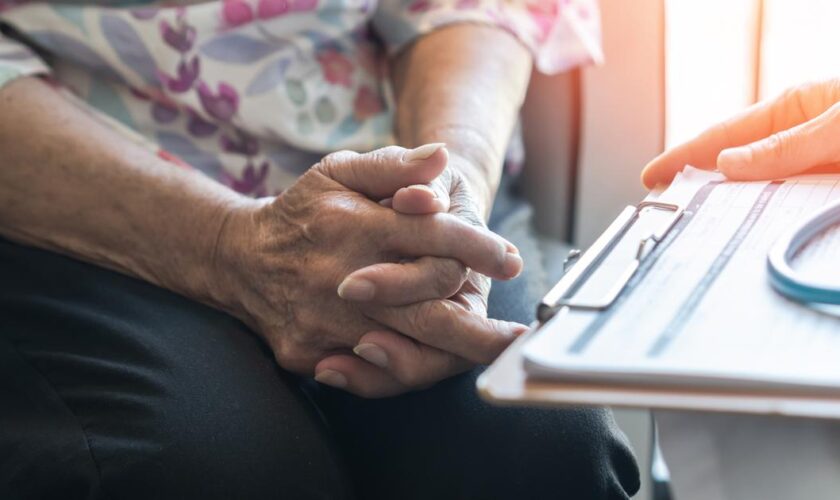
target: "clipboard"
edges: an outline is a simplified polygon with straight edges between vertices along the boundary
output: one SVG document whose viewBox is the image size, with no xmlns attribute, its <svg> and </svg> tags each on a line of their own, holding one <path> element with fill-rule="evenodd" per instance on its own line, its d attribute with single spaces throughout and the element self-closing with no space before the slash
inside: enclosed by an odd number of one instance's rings
<svg viewBox="0 0 840 500">
<path fill-rule="evenodd" d="M 840 419 L 840 391 L 832 394 L 788 390 L 782 386 L 767 390 L 734 386 L 707 388 L 688 384 L 677 386 L 644 383 L 628 380 L 621 383 L 592 380 L 557 380 L 529 377 L 524 367 L 523 348 L 559 311 L 579 310 L 600 313 L 611 308 L 632 281 L 640 279 L 655 258 L 679 234 L 681 227 L 689 223 L 692 207 L 649 199 L 636 206 L 628 206 L 585 253 L 572 252 L 564 266 L 566 273 L 546 295 L 537 308 L 537 319 L 529 331 L 511 345 L 477 380 L 479 394 L 489 402 L 504 405 L 550 406 L 607 406 L 664 410 L 699 411 Z M 627 264 L 612 268 L 609 286 L 601 288 L 595 296 L 583 300 L 578 295 L 588 282 L 597 276 L 606 260 L 618 250 L 627 252 L 628 244 L 619 249 L 618 242 L 629 237 L 635 242 L 633 254 L 628 256 Z M 650 225 L 640 235 L 632 229 L 652 213 L 659 218 L 651 230 Z M 723 180 L 718 178 L 708 183 L 708 191 Z"/>
</svg>

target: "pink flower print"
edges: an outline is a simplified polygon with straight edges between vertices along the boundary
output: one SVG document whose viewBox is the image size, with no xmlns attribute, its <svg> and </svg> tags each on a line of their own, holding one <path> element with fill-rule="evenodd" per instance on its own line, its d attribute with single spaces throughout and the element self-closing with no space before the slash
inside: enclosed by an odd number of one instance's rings
<svg viewBox="0 0 840 500">
<path fill-rule="evenodd" d="M 220 145 L 225 152 L 239 154 L 247 156 L 255 156 L 259 151 L 259 143 L 254 138 L 238 132 L 235 137 L 230 137 L 226 135 L 222 135 L 220 139 Z"/>
<path fill-rule="evenodd" d="M 336 85 L 341 85 L 347 87 L 351 87 L 351 79 L 353 68 L 351 61 L 336 49 L 328 49 L 321 52 L 317 55 L 317 59 L 321 66 L 324 77 L 329 83 Z"/>
<path fill-rule="evenodd" d="M 316 9 L 318 4 L 318 0 L 291 0 L 291 10 L 295 12 L 303 12 L 312 11 Z"/>
<path fill-rule="evenodd" d="M 377 93 L 373 91 L 370 87 L 362 86 L 358 91 L 354 99 L 353 108 L 354 116 L 357 121 L 362 121 L 381 112 L 384 108 L 382 101 Z"/>
<path fill-rule="evenodd" d="M 557 4 L 553 2 L 549 3 L 543 2 L 532 2 L 527 5 L 527 9 L 532 19 L 539 30 L 539 40 L 544 40 L 549 34 L 556 21 L 558 14 Z"/>
<path fill-rule="evenodd" d="M 176 69 L 177 77 L 172 77 L 158 70 L 158 78 L 164 86 L 164 87 L 173 92 L 182 93 L 190 90 L 198 77 L 200 72 L 200 63 L 198 57 L 194 56 L 190 61 L 184 60 L 179 62 Z"/>
<path fill-rule="evenodd" d="M 210 136 L 218 130 L 218 126 L 206 120 L 193 110 L 188 108 L 187 111 L 188 118 L 187 125 L 187 129 L 191 136 L 202 138 Z"/>
<path fill-rule="evenodd" d="M 456 4 L 456 9 L 463 10 L 475 8 L 479 5 L 479 0 L 458 0 Z"/>
<path fill-rule="evenodd" d="M 160 21 L 160 28 L 161 36 L 167 45 L 179 52 L 184 53 L 188 52 L 193 46 L 196 35 L 196 29 L 179 18 L 176 27 L 172 27 L 166 19 Z"/>
<path fill-rule="evenodd" d="M 257 15 L 259 19 L 268 19 L 284 15 L 290 11 L 290 6 L 288 0 L 259 0 L 257 7 Z"/>
<path fill-rule="evenodd" d="M 226 25 L 230 27 L 234 27 L 249 23 L 254 19 L 254 14 L 251 6 L 245 0 L 224 0 L 222 8 L 222 17 Z"/>
<path fill-rule="evenodd" d="M 409 6 L 408 11 L 412 13 L 420 13 L 425 12 L 431 10 L 433 3 L 429 0 L 416 0 Z"/>
<path fill-rule="evenodd" d="M 253 164 L 249 161 L 242 174 L 242 178 L 239 179 L 227 173 L 223 173 L 223 182 L 231 188 L 240 193 L 253 195 L 257 197 L 265 196 L 266 190 L 264 183 L 268 176 L 269 164 L 265 160 L 259 167 L 259 169 L 255 169 Z"/>
<path fill-rule="evenodd" d="M 206 83 L 202 81 L 198 85 L 198 96 L 204 110 L 212 117 L 223 122 L 228 122 L 234 115 L 237 111 L 239 102 L 239 97 L 235 89 L 231 86 L 225 83 L 218 83 L 218 92 L 214 93 Z"/>
</svg>

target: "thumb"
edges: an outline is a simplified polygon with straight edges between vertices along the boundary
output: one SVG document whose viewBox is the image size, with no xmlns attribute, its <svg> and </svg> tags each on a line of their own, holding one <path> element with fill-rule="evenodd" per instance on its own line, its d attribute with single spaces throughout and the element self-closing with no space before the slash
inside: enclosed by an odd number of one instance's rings
<svg viewBox="0 0 840 500">
<path fill-rule="evenodd" d="M 790 129 L 778 132 L 758 141 L 746 145 L 722 150 L 717 159 L 717 168 L 730 179 L 747 181 L 752 180 L 778 179 L 803 172 L 812 168 L 840 161 L 840 102 L 815 118 Z"/>
<path fill-rule="evenodd" d="M 392 196 L 401 188 L 414 185 L 431 183 L 445 169 L 448 161 L 448 155 L 444 143 L 430 143 L 411 150 L 396 146 L 387 147 L 363 154 L 347 151 L 341 151 L 328 155 L 314 167 L 352 191 L 356 191 L 376 200 Z"/>
</svg>

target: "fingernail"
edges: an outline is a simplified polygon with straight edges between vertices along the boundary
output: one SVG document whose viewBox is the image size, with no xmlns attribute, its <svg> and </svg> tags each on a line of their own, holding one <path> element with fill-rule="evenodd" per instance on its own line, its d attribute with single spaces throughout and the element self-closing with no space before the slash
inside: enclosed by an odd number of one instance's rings
<svg viewBox="0 0 840 500">
<path fill-rule="evenodd" d="M 503 268 L 503 271 L 506 276 L 511 276 L 511 278 L 515 278 L 521 273 L 524 264 L 523 260 L 519 255 L 514 253 L 508 252 L 506 256 Z"/>
<path fill-rule="evenodd" d="M 315 375 L 315 380 L 320 383 L 338 388 L 343 388 L 347 386 L 347 379 L 342 373 L 332 370 L 326 369 Z"/>
<path fill-rule="evenodd" d="M 430 194 L 434 199 L 437 199 L 437 193 L 432 189 L 427 186 L 423 185 L 411 185 L 413 186 L 408 186 L 406 189 Z"/>
<path fill-rule="evenodd" d="M 393 197 L 389 197 L 379 201 L 380 205 L 384 207 L 391 208 L 393 207 Z"/>
<path fill-rule="evenodd" d="M 353 350 L 355 354 L 369 362 L 381 368 L 387 368 L 389 363 L 388 355 L 382 348 L 374 344 L 364 343 L 356 346 Z"/>
<path fill-rule="evenodd" d="M 348 277 L 338 286 L 337 292 L 340 297 L 347 300 L 358 301 L 368 301 L 374 298 L 375 290 L 374 284 L 369 281 L 363 279 Z"/>
<path fill-rule="evenodd" d="M 404 153 L 402 161 L 406 163 L 410 162 L 426 160 L 441 148 L 445 147 L 445 143 L 429 143 L 408 151 Z"/>
<path fill-rule="evenodd" d="M 513 334 L 518 337 L 525 333 L 529 330 L 529 327 L 525 325 L 519 324 L 515 324 L 513 327 Z"/>
<path fill-rule="evenodd" d="M 732 168 L 741 168 L 746 166 L 752 162 L 752 149 L 748 147 L 734 147 L 736 148 L 725 149 L 719 154 L 717 164 L 721 169 Z"/>
</svg>

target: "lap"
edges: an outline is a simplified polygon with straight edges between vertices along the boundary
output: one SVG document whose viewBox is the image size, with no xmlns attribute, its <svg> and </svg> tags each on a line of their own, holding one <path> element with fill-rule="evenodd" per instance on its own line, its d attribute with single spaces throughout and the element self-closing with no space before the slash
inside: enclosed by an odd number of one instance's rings
<svg viewBox="0 0 840 500">
<path fill-rule="evenodd" d="M 212 498 L 286 496 L 293 498 L 340 498 L 345 488 L 340 465 L 325 428 L 293 377 L 279 370 L 264 345 L 235 320 L 223 314 L 137 280 L 45 252 L 0 242 L 0 355 L 8 362 L 0 363 L 0 497 L 47 496 L 42 488 L 50 486 L 60 498 L 110 497 L 131 498 Z M 36 488 L 38 492 L 26 496 L 27 488 Z"/>
<path fill-rule="evenodd" d="M 626 498 L 638 488 L 638 472 L 630 449 L 607 409 L 538 410 L 493 408 L 477 398 L 474 382 L 479 370 L 442 382 L 431 389 L 384 400 L 364 400 L 299 379 L 278 369 L 269 351 L 251 332 L 229 316 L 142 282 L 60 256 L 0 241 L 0 409 L 0 496 L 79 497 L 241 497 L 340 498 L 358 493 L 361 498 L 573 498 Z M 494 288 L 490 313 L 508 320 L 529 321 L 538 287 L 529 277 Z"/>
</svg>

